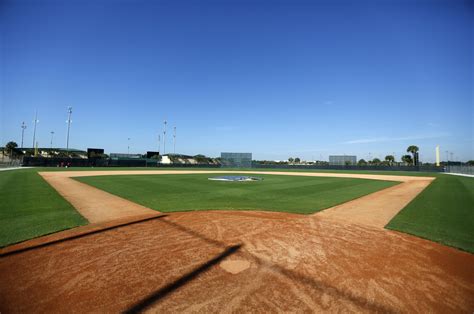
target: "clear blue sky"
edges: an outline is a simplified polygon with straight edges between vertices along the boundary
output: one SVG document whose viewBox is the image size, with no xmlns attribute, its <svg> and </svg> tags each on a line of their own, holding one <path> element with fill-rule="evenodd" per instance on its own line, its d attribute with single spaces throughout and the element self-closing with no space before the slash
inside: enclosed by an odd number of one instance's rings
<svg viewBox="0 0 474 314">
<path fill-rule="evenodd" d="M 474 159 L 473 65 L 473 40 L 474 2 L 453 0 L 437 1 L 179 1 L 41 1 L 0 1 L 1 52 L 0 139 L 3 145 L 10 140 L 21 141 L 21 122 L 26 122 L 25 146 L 32 146 L 34 109 L 39 111 L 37 138 L 40 146 L 49 146 L 51 130 L 55 132 L 54 146 L 66 146 L 66 106 L 73 106 L 70 146 L 75 148 L 102 147 L 108 152 L 126 152 L 128 136 L 132 153 L 156 149 L 164 118 L 168 120 L 167 152 L 172 148 L 171 127 L 177 126 L 177 153 L 217 156 L 223 151 L 252 152 L 257 159 L 286 159 L 291 156 L 306 159 L 326 159 L 329 154 L 356 154 L 358 158 L 383 157 L 394 152 L 398 160 L 409 144 L 419 145 L 422 161 L 433 161 L 436 143 L 441 145 L 441 151 L 451 150 L 457 159 Z"/>
</svg>

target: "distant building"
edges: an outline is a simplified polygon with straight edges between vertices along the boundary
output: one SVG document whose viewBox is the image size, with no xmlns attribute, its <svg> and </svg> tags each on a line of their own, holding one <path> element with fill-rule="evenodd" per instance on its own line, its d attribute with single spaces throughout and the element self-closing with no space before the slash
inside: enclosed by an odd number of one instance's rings
<svg viewBox="0 0 474 314">
<path fill-rule="evenodd" d="M 329 156 L 329 164 L 332 165 L 356 165 L 357 163 L 357 157 L 354 155 L 332 155 L 334 156 Z"/>
<path fill-rule="evenodd" d="M 221 166 L 223 167 L 240 168 L 251 168 L 252 166 L 252 153 L 238 153 L 226 152 L 222 152 L 221 155 Z"/>
<path fill-rule="evenodd" d="M 64 148 L 51 148 L 40 147 L 36 148 L 17 148 L 21 153 L 26 156 L 34 156 L 37 150 L 37 156 L 44 157 L 56 157 L 56 156 L 60 157 L 66 155 L 71 155 L 78 158 L 83 158 L 83 159 L 87 158 L 87 151 L 71 148 L 68 149 Z"/>
<path fill-rule="evenodd" d="M 110 153 L 110 158 L 113 159 L 141 159 L 142 157 L 142 155 L 140 154 L 135 154 L 117 153 Z"/>
</svg>

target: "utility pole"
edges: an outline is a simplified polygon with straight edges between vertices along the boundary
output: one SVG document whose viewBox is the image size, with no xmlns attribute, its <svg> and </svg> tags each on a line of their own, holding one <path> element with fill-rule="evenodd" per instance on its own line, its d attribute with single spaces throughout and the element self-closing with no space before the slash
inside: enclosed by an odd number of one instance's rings
<svg viewBox="0 0 474 314">
<path fill-rule="evenodd" d="M 72 107 L 69 106 L 67 111 L 68 113 L 68 120 L 66 122 L 68 123 L 67 136 L 67 144 L 66 146 L 67 154 L 69 157 L 69 142 L 70 126 L 72 121 L 71 120 L 72 111 Z"/>
<path fill-rule="evenodd" d="M 51 138 L 50 147 L 52 150 L 53 146 L 53 137 L 55 132 L 53 131 L 49 132 L 51 133 Z"/>
<path fill-rule="evenodd" d="M 167 122 L 168 121 L 164 120 L 164 124 L 163 137 L 163 155 L 164 155 L 166 151 L 165 152 L 166 144 L 166 128 Z"/>
<path fill-rule="evenodd" d="M 36 128 L 37 124 L 39 121 L 37 118 L 37 109 L 35 113 L 35 118 L 33 122 L 34 122 L 34 127 L 33 140 L 33 144 L 32 146 L 34 149 L 36 140 L 35 138 L 36 134 Z"/>
<path fill-rule="evenodd" d="M 22 127 L 22 132 L 21 143 L 21 147 L 23 150 L 23 148 L 24 132 L 27 127 L 25 123 L 26 122 L 22 122 L 21 129 Z"/>
<path fill-rule="evenodd" d="M 173 138 L 174 150 L 174 154 L 176 154 L 176 125 L 174 128 Z"/>
</svg>

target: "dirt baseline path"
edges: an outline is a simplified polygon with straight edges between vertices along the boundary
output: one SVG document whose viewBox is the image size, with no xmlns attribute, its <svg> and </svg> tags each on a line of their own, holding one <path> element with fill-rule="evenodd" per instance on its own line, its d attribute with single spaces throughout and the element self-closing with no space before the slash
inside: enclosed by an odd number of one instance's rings
<svg viewBox="0 0 474 314">
<path fill-rule="evenodd" d="M 325 173 L 266 171 L 231 171 L 215 170 L 211 171 L 201 170 L 135 170 L 131 171 L 80 171 L 46 172 L 38 173 L 45 179 L 87 219 L 92 223 L 107 221 L 132 216 L 136 214 L 157 213 L 147 208 L 72 179 L 70 178 L 77 177 L 107 175 L 155 175 L 178 174 L 234 174 L 241 173 L 297 176 L 355 178 L 404 182 L 400 185 L 379 191 L 352 201 L 323 211 L 315 214 L 324 216 L 324 217 L 382 228 L 404 207 L 435 178 L 429 177 L 419 177 L 384 175 Z"/>
<path fill-rule="evenodd" d="M 55 175 L 55 172 L 41 172 L 40 175 L 52 186 L 57 190 L 59 194 L 72 204 L 80 214 L 84 217 L 91 223 L 97 223 L 141 215 L 156 215 L 157 211 L 145 207 L 136 203 L 127 200 L 91 186 L 71 179 L 72 176 Z"/>
</svg>

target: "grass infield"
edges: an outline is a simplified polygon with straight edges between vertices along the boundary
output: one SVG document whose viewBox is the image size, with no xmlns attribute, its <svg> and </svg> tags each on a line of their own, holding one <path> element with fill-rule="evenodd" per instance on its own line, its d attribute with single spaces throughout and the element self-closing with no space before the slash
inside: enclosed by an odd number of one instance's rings
<svg viewBox="0 0 474 314">
<path fill-rule="evenodd" d="M 412 234 L 427 239 L 462 249 L 469 252 L 474 253 L 474 178 L 441 174 L 430 185 L 402 210 L 387 224 L 386 228 Z"/>
<path fill-rule="evenodd" d="M 397 184 L 396 182 L 356 179 L 317 177 L 306 177 L 267 175 L 257 175 L 265 180 L 250 182 L 232 182 L 212 181 L 207 179 L 213 174 L 185 174 L 181 175 L 136 175 L 81 177 L 74 178 L 79 181 L 153 209 L 163 212 L 205 210 L 263 210 L 305 214 L 309 214 Z"/>
<path fill-rule="evenodd" d="M 19 242 L 47 234 L 87 224 L 87 220 L 82 217 L 79 213 L 46 182 L 34 170 L 13 170 L 0 172 L 0 247 Z"/>
</svg>

